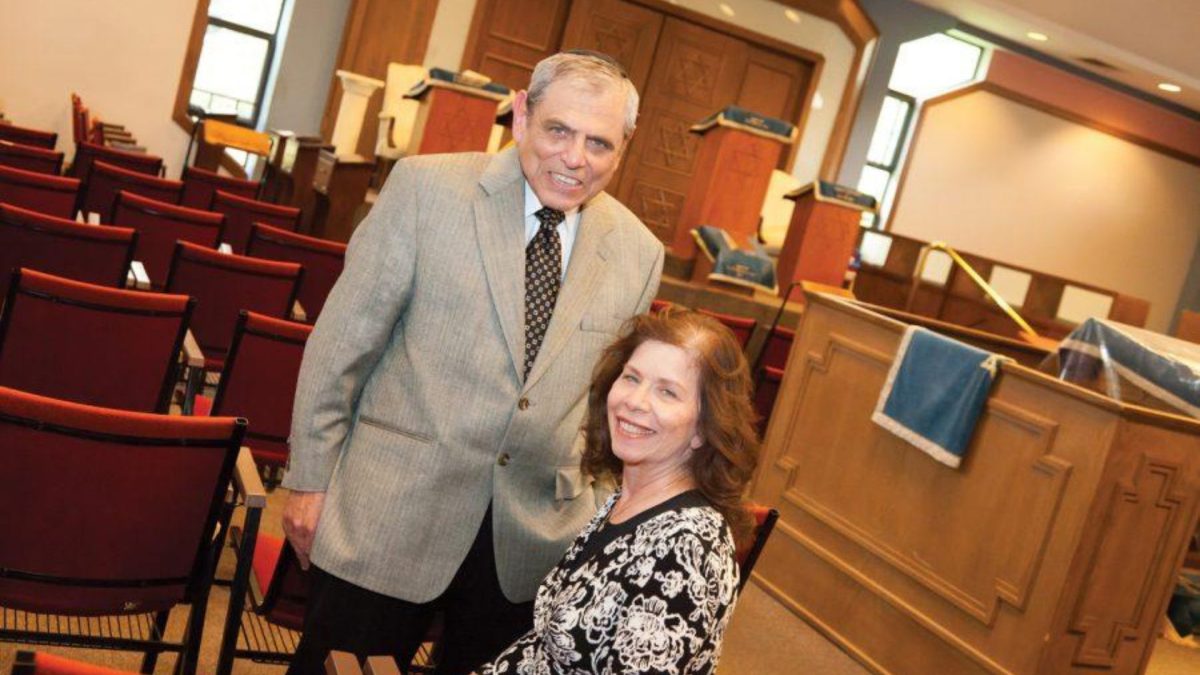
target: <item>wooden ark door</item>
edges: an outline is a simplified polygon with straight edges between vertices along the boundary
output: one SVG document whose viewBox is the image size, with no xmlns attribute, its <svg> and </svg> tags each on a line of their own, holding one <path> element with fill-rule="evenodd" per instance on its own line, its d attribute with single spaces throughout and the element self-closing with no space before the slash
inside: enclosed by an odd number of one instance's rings
<svg viewBox="0 0 1200 675">
<path fill-rule="evenodd" d="M 638 130 L 607 190 L 637 214 L 660 239 L 669 243 L 690 183 L 700 138 L 688 130 L 692 125 L 727 105 L 737 104 L 758 113 L 799 122 L 812 82 L 813 62 L 757 43 L 748 32 L 730 26 L 728 32 L 715 28 L 716 22 L 706 19 L 691 20 L 630 0 L 479 0 L 464 64 L 512 87 L 524 88 L 537 61 L 562 49 L 587 48 L 610 54 L 623 65 L 641 94 Z M 785 153 L 780 168 L 790 165 L 792 154 Z"/>
</svg>

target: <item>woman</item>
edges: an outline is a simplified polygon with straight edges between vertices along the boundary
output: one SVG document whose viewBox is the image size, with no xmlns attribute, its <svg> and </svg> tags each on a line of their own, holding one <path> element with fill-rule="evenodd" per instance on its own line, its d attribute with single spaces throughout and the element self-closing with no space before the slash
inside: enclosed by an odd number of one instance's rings
<svg viewBox="0 0 1200 675">
<path fill-rule="evenodd" d="M 735 542 L 744 540 L 753 528 L 740 499 L 754 467 L 757 452 L 749 368 L 733 335 L 716 320 L 690 311 L 668 311 L 632 318 L 623 337 L 606 349 L 592 376 L 585 426 L 584 470 L 599 479 L 617 478 L 620 486 L 542 583 L 536 596 L 534 628 L 481 670 L 484 675 L 511 673 L 711 673 L 715 669 L 723 635 L 735 602 L 739 573 L 735 559 Z"/>
</svg>

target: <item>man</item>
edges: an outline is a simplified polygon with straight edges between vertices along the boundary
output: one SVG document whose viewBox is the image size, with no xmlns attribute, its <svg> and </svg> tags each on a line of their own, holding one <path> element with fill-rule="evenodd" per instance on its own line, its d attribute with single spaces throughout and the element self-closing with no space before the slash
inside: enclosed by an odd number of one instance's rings
<svg viewBox="0 0 1200 675">
<path fill-rule="evenodd" d="M 313 562 L 313 594 L 292 673 L 317 672 L 329 648 L 411 659 L 436 608 L 445 611 L 441 673 L 467 673 L 531 627 L 531 601 L 539 583 L 607 495 L 580 473 L 580 428 L 591 367 L 627 317 L 645 311 L 657 292 L 664 248 L 629 211 L 603 192 L 629 142 L 636 118 L 637 92 L 616 63 L 600 54 L 568 51 L 538 63 L 529 89 L 514 98 L 514 147 L 500 153 L 423 156 L 400 161 L 350 245 L 345 268 L 308 342 L 294 408 L 284 527 L 302 560 Z"/>
</svg>

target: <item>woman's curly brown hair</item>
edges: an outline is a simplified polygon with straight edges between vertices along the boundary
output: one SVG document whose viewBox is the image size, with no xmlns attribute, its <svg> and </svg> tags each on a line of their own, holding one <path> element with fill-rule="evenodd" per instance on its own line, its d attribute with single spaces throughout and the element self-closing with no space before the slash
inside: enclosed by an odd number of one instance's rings
<svg viewBox="0 0 1200 675">
<path fill-rule="evenodd" d="M 627 322 L 620 338 L 605 349 L 593 371 L 583 429 L 586 441 L 581 465 L 584 471 L 596 477 L 608 475 L 619 481 L 624 467 L 612 450 L 607 411 L 607 397 L 612 386 L 639 345 L 654 340 L 684 349 L 693 355 L 700 370 L 701 394 L 698 427 L 705 444 L 694 452 L 691 464 L 693 476 L 701 492 L 722 513 L 739 545 L 751 537 L 753 522 L 745 508 L 742 496 L 756 465 L 759 448 L 749 366 L 736 339 L 730 331 L 715 319 L 693 311 L 672 307 L 657 313 L 635 316 Z"/>
</svg>

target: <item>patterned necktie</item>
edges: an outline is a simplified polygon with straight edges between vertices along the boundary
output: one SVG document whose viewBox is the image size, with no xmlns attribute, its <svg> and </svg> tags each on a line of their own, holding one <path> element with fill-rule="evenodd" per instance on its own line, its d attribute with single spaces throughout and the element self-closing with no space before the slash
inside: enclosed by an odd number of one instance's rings
<svg viewBox="0 0 1200 675">
<path fill-rule="evenodd" d="M 560 284 L 562 268 L 562 255 L 560 237 L 556 227 L 565 219 L 565 214 L 561 211 L 545 207 L 534 213 L 540 223 L 539 229 L 526 248 L 525 294 L 525 346 L 524 375 L 527 377 L 540 349 L 555 306 Z"/>
</svg>

